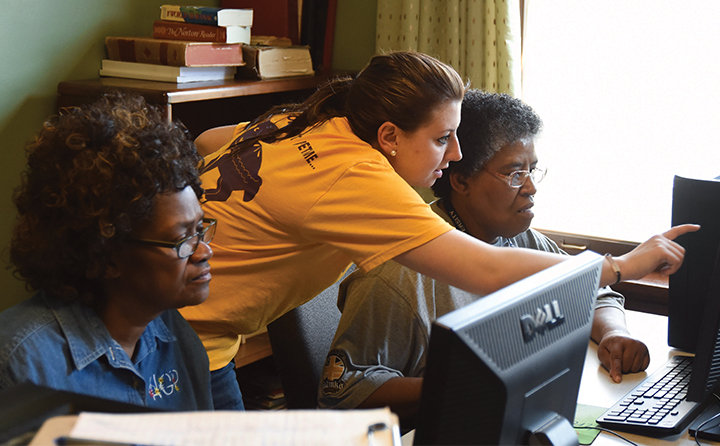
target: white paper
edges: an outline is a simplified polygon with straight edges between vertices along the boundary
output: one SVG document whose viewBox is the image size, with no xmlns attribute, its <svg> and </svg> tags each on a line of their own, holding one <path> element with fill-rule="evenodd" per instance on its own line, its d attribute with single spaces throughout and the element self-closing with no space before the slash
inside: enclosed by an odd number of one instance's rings
<svg viewBox="0 0 720 446">
<path fill-rule="evenodd" d="M 70 435 L 73 439 L 158 446 L 171 445 L 206 446 L 243 445 L 264 446 L 387 445 L 400 444 L 398 417 L 386 408 L 366 410 L 308 410 L 187 412 L 132 414 L 81 413 Z M 373 435 L 368 435 L 368 427 L 378 423 L 390 426 L 376 430 Z"/>
</svg>

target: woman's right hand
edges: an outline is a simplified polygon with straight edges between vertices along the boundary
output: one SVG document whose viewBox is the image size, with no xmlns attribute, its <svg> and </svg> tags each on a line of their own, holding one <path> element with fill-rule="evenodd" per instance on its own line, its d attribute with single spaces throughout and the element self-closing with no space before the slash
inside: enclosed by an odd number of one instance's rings
<svg viewBox="0 0 720 446">
<path fill-rule="evenodd" d="M 677 271 L 682 264 L 684 257 L 685 249 L 673 240 L 679 236 L 689 232 L 694 232 L 700 229 L 700 225 L 684 224 L 672 228 L 660 235 L 655 235 L 628 253 L 615 259 L 621 272 L 622 280 L 636 280 L 644 277 L 652 272 L 656 271 L 666 276 L 670 275 Z M 606 277 L 605 271 L 610 270 L 611 276 L 615 278 L 611 268 L 607 265 L 604 270 L 603 277 Z M 611 285 L 615 280 L 610 280 Z"/>
</svg>

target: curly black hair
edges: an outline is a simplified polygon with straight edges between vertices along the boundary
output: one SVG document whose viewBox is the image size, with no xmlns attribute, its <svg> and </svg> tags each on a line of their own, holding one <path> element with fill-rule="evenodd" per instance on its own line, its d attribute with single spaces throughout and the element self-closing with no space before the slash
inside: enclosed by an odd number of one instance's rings
<svg viewBox="0 0 720 446">
<path fill-rule="evenodd" d="M 156 195 L 192 187 L 199 198 L 203 193 L 198 173 L 203 161 L 198 153 L 186 128 L 180 122 L 171 122 L 156 108 L 150 105 L 139 95 L 114 92 L 89 105 L 67 108 L 47 120 L 33 141 L 26 145 L 27 165 L 20 186 L 14 190 L 13 201 L 17 208 L 18 216 L 10 244 L 10 260 L 14 266 L 14 274 L 26 282 L 28 289 L 43 290 L 67 301 L 77 300 L 89 304 L 102 297 L 99 287 L 107 269 L 111 250 L 127 239 L 131 232 L 152 217 Z"/>
<path fill-rule="evenodd" d="M 451 173 L 458 173 L 467 178 L 475 174 L 504 146 L 526 138 L 536 138 L 542 127 L 542 121 L 532 108 L 520 100 L 506 94 L 490 93 L 475 89 L 468 89 L 465 94 L 462 105 L 461 122 L 457 134 L 463 156 L 460 161 L 451 162 L 441 178 L 436 181 L 432 187 L 434 194 L 439 198 L 449 197 L 452 189 L 449 178 Z"/>
</svg>

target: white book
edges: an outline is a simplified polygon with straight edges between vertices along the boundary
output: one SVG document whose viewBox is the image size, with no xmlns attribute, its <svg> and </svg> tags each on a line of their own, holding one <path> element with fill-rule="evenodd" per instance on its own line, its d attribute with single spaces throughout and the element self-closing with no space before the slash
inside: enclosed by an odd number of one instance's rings
<svg viewBox="0 0 720 446">
<path fill-rule="evenodd" d="M 236 67 L 217 66 L 203 67 L 182 67 L 163 65 L 120 61 L 105 59 L 102 63 L 99 73 L 102 76 L 107 76 L 178 83 L 233 79 L 236 71 Z"/>
<path fill-rule="evenodd" d="M 251 26 L 226 26 L 226 43 L 235 43 L 250 44 L 251 40 Z"/>
</svg>

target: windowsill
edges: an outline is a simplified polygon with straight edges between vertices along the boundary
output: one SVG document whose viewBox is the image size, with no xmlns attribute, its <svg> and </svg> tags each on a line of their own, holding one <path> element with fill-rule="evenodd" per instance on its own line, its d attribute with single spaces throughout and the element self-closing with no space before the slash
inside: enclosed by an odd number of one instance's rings
<svg viewBox="0 0 720 446">
<path fill-rule="evenodd" d="M 659 273 L 653 273 L 640 280 L 623 282 L 611 287 L 616 291 L 624 295 L 626 299 L 625 308 L 629 310 L 633 310 L 667 316 L 668 312 L 668 277 L 660 275 Z"/>
<path fill-rule="evenodd" d="M 611 287 L 625 296 L 625 309 L 667 316 L 668 312 L 668 278 L 658 273 L 653 273 L 640 280 L 625 281 Z M 601 254 L 610 253 L 615 256 L 623 255 L 636 247 L 637 243 L 560 232 L 541 229 L 537 229 L 554 241 L 569 254 L 574 255 L 586 250 L 590 250 Z"/>
</svg>

